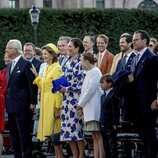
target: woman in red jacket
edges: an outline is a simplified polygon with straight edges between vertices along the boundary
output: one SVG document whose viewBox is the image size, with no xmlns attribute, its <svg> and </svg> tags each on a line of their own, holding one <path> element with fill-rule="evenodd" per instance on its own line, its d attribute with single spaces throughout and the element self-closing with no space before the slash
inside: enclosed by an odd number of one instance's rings
<svg viewBox="0 0 158 158">
<path fill-rule="evenodd" d="M 3 143 L 2 133 L 4 129 L 4 116 L 5 100 L 6 84 L 6 69 L 2 69 L 4 70 L 0 70 L 0 157 L 2 153 Z M 7 53 L 5 53 L 4 58 L 5 65 L 7 65 L 10 61 L 10 60 L 7 55 Z"/>
</svg>

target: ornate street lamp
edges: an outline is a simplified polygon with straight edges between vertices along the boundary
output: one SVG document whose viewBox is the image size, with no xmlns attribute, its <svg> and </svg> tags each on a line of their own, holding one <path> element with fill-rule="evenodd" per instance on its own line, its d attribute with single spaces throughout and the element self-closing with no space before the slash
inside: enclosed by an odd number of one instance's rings
<svg viewBox="0 0 158 158">
<path fill-rule="evenodd" d="M 29 11 L 31 22 L 32 25 L 34 29 L 34 43 L 36 47 L 37 45 L 37 25 L 39 22 L 39 18 L 40 10 L 37 8 L 36 8 L 35 4 L 33 4 L 31 9 Z"/>
</svg>

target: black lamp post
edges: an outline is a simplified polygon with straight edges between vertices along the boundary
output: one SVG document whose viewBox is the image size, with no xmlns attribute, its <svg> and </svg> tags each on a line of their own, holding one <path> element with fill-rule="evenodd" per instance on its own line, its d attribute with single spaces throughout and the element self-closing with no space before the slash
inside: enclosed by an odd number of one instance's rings
<svg viewBox="0 0 158 158">
<path fill-rule="evenodd" d="M 37 25 L 39 22 L 39 17 L 40 11 L 37 7 L 36 9 L 35 3 L 33 6 L 32 4 L 32 7 L 29 11 L 30 16 L 31 20 L 31 23 L 34 29 L 34 43 L 36 47 L 37 45 Z"/>
</svg>

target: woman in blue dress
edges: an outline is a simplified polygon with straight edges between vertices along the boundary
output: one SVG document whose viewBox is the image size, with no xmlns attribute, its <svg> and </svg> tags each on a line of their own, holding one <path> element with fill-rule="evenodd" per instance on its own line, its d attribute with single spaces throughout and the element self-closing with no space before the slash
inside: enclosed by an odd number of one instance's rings
<svg viewBox="0 0 158 158">
<path fill-rule="evenodd" d="M 69 85 L 68 87 L 62 87 L 61 91 L 64 95 L 62 110 L 61 119 L 61 141 L 65 141 L 69 142 L 70 147 L 73 155 L 73 158 L 84 158 L 84 143 L 83 138 L 84 140 L 83 127 L 83 117 L 79 116 L 76 111 L 78 100 L 81 92 L 81 88 L 85 75 L 85 74 L 81 67 L 81 54 L 84 50 L 83 45 L 81 40 L 77 38 L 72 38 L 68 45 L 69 54 L 69 58 L 70 58 L 66 65 L 64 76 L 67 78 Z"/>
</svg>

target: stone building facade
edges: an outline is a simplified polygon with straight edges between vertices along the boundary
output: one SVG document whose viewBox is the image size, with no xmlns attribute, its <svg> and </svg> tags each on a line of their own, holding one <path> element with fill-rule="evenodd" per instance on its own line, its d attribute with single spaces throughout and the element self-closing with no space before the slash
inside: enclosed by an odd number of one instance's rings
<svg viewBox="0 0 158 158">
<path fill-rule="evenodd" d="M 45 7 L 56 8 L 129 8 L 129 9 L 133 8 L 137 8 L 142 7 L 149 8 L 158 7 L 158 0 L 0 0 L 0 8 L 30 8 L 34 3 L 37 7 L 41 8 Z"/>
</svg>

